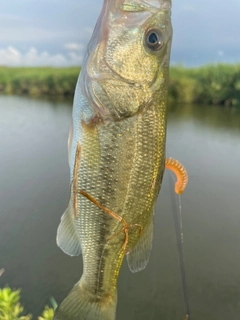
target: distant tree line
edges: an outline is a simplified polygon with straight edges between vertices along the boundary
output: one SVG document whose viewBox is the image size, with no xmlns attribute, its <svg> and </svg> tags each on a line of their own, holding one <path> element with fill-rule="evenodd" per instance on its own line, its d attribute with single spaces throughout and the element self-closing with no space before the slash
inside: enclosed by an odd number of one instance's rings
<svg viewBox="0 0 240 320">
<path fill-rule="evenodd" d="M 208 65 L 196 68 L 188 68 L 181 66 L 174 66 L 170 68 L 169 95 L 170 102 L 188 103 L 209 104 L 219 105 L 240 106 L 240 64 L 231 65 L 227 64 L 219 64 L 217 65 Z M 51 96 L 72 97 L 74 93 L 75 88 L 80 68 L 79 67 L 59 68 L 18 68 L 0 67 L 0 94 L 14 94 L 36 96 Z"/>
</svg>

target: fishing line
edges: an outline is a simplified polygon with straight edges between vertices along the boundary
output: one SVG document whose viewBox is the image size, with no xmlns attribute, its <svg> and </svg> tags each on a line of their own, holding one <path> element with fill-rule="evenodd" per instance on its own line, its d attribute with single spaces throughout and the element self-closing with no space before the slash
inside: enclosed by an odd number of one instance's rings
<svg viewBox="0 0 240 320">
<path fill-rule="evenodd" d="M 183 248 L 183 231 L 182 212 L 181 197 L 182 196 L 178 195 L 178 209 L 177 206 L 177 202 L 176 197 L 171 187 L 171 182 L 170 175 L 171 173 L 169 171 L 169 185 L 170 193 L 172 208 L 174 224 L 177 243 L 178 252 L 181 277 L 183 294 L 184 299 L 185 311 L 186 315 L 184 319 L 185 320 L 190 320 L 190 315 L 189 296 L 187 283 L 186 276 L 185 260 Z"/>
</svg>

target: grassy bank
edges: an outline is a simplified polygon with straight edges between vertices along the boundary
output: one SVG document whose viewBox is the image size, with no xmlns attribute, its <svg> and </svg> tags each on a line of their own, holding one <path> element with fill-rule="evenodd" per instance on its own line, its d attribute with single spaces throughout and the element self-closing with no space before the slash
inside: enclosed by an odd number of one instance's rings
<svg viewBox="0 0 240 320">
<path fill-rule="evenodd" d="M 34 96 L 38 96 L 42 95 L 47 96 L 72 96 L 74 92 L 80 68 L 81 67 L 61 68 L 52 68 L 48 67 L 44 68 L 14 68 L 0 67 L 0 93 L 7 94 L 22 94 Z"/>
<path fill-rule="evenodd" d="M 187 68 L 179 66 L 171 67 L 170 71 L 169 98 L 171 102 L 229 105 L 236 105 L 240 106 L 240 65 L 234 65 L 221 64 L 217 65 L 212 65 L 196 68 Z M 64 68 L 14 68 L 0 67 L 0 93 L 7 94 L 22 94 L 34 96 L 66 96 L 71 97 L 74 92 L 77 79 L 80 67 Z"/>
<path fill-rule="evenodd" d="M 173 67 L 170 70 L 169 96 L 172 101 L 187 103 L 189 103 L 223 105 L 235 105 L 240 106 L 240 64 L 233 65 L 223 64 L 217 65 L 209 65 L 197 68 Z"/>
</svg>

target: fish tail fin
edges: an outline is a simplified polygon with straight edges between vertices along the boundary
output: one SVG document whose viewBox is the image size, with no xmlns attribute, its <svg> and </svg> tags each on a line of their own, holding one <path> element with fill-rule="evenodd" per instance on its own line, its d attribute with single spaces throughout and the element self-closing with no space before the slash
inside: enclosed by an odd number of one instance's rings
<svg viewBox="0 0 240 320">
<path fill-rule="evenodd" d="M 73 288 L 69 294 L 57 308 L 53 319 L 56 320 L 113 320 L 115 319 L 117 300 L 117 294 L 114 295 L 114 297 L 109 295 L 99 296 L 90 293 L 87 289 L 82 287 L 80 283 L 77 283 Z"/>
</svg>

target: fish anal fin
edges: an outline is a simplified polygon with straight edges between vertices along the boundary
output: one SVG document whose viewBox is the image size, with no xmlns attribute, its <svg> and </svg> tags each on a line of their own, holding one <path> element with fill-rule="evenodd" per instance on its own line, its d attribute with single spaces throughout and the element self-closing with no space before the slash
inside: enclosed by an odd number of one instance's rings
<svg viewBox="0 0 240 320">
<path fill-rule="evenodd" d="M 148 225 L 146 225 L 143 229 L 142 234 L 138 242 L 137 243 L 130 251 L 127 255 L 127 260 L 129 268 L 133 273 L 143 270 L 147 266 L 149 259 L 152 247 L 153 233 L 153 218 L 151 218 L 151 220 Z"/>
<path fill-rule="evenodd" d="M 72 202 L 70 201 L 68 206 L 63 215 L 57 231 L 57 245 L 67 254 L 71 256 L 77 256 L 82 253 L 81 252 L 81 246 L 79 237 L 77 231 L 76 224 L 76 220 L 74 216 L 74 209 L 72 205 Z"/>
</svg>

